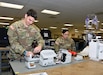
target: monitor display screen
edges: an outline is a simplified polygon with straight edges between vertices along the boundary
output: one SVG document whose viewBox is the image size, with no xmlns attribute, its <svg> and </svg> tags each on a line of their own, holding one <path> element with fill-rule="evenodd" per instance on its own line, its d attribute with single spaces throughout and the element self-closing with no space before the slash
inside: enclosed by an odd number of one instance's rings
<svg viewBox="0 0 103 75">
<path fill-rule="evenodd" d="M 44 37 L 48 37 L 49 36 L 48 33 L 44 33 Z"/>
<path fill-rule="evenodd" d="M 54 46 L 55 42 L 55 40 L 50 40 L 50 46 Z"/>
<path fill-rule="evenodd" d="M 41 30 L 41 34 L 44 40 L 45 39 L 51 39 L 51 31 L 49 30 Z"/>
<path fill-rule="evenodd" d="M 7 32 L 8 29 L 4 28 L 0 28 L 0 47 L 5 47 L 9 45 L 9 42 Z"/>
</svg>

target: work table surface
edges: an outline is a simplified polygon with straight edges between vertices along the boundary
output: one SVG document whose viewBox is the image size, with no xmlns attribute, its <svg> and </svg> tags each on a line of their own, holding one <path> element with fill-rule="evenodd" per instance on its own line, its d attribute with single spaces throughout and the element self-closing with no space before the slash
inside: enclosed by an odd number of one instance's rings
<svg viewBox="0 0 103 75">
<path fill-rule="evenodd" d="M 103 75 L 103 63 L 95 61 L 88 60 L 88 61 L 78 63 L 65 66 L 62 66 L 54 68 L 41 70 L 29 72 L 24 73 L 20 74 L 17 75 L 32 75 L 36 73 L 43 72 L 47 72 L 48 75 Z"/>
<path fill-rule="evenodd" d="M 52 69 L 57 68 L 59 68 L 69 66 L 72 64 L 80 63 L 81 62 L 85 62 L 87 60 L 78 61 L 74 60 L 73 59 L 71 63 L 65 64 L 58 64 L 51 66 L 42 67 L 39 63 L 35 63 L 36 67 L 37 68 L 29 69 L 27 68 L 25 64 L 25 61 L 19 62 L 21 61 L 14 60 L 16 61 L 11 61 L 9 62 L 15 74 L 19 73 L 20 74 L 28 72 L 34 72 L 35 71 L 36 72 L 42 70 L 46 70 L 54 68 Z"/>
</svg>

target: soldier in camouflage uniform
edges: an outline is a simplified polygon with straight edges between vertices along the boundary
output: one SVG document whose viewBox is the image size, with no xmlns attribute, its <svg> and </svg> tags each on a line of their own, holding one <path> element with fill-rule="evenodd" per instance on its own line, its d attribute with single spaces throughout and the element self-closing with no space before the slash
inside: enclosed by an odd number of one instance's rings
<svg viewBox="0 0 103 75">
<path fill-rule="evenodd" d="M 58 38 L 57 39 L 55 42 L 55 49 L 57 53 L 59 50 L 60 49 L 72 50 L 75 51 L 76 47 L 75 49 L 75 44 L 73 40 L 73 38 L 72 40 L 69 36 L 68 38 L 69 32 L 68 30 L 63 30 L 62 32 L 62 36 Z"/>
<path fill-rule="evenodd" d="M 32 9 L 30 9 L 30 11 L 29 9 L 25 15 L 25 17 L 21 20 L 15 22 L 9 26 L 8 33 L 7 33 L 9 38 L 10 46 L 9 58 L 13 58 L 16 59 L 20 57 L 22 56 L 20 55 L 30 56 L 30 54 L 33 55 L 36 53 L 39 53 L 41 50 L 44 44 L 44 41 L 40 33 L 40 31 L 38 27 L 33 24 L 37 18 L 37 14 L 36 11 L 35 11 Z M 34 48 L 31 46 L 34 40 L 36 40 L 38 45 Z"/>
</svg>

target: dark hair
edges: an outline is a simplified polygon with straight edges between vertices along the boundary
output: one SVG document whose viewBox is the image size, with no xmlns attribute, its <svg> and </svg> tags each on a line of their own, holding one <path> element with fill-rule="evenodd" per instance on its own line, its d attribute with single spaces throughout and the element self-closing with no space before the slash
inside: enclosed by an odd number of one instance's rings
<svg viewBox="0 0 103 75">
<path fill-rule="evenodd" d="M 62 30 L 62 32 L 63 34 L 69 30 Z"/>
<path fill-rule="evenodd" d="M 37 19 L 37 12 L 35 10 L 31 9 L 29 9 L 26 14 L 28 15 L 26 16 L 31 16 L 35 18 L 36 21 Z"/>
</svg>

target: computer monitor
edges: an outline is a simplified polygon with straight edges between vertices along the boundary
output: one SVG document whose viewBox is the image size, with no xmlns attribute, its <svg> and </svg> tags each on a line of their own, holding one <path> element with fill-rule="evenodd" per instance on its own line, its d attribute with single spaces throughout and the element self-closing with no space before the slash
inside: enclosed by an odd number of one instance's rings
<svg viewBox="0 0 103 75">
<path fill-rule="evenodd" d="M 47 39 L 49 40 L 45 40 L 45 46 L 54 46 L 55 42 L 55 39 Z"/>
<path fill-rule="evenodd" d="M 51 39 L 49 40 L 50 42 L 50 46 L 54 46 L 55 42 L 55 39 Z"/>
<path fill-rule="evenodd" d="M 51 39 L 51 31 L 49 30 L 43 30 L 45 29 L 41 30 L 41 34 L 44 40 L 45 39 Z"/>
<path fill-rule="evenodd" d="M 9 42 L 7 32 L 8 29 L 4 28 L 0 28 L 0 47 L 5 47 L 9 45 Z"/>
<path fill-rule="evenodd" d="M 53 49 L 54 50 L 55 39 L 45 39 L 45 42 L 44 49 Z"/>
</svg>

